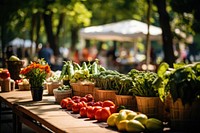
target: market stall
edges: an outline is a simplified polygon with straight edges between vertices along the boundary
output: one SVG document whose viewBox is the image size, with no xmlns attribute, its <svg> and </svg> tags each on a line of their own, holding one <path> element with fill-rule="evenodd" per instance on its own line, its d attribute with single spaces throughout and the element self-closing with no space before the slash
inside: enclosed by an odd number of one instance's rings
<svg viewBox="0 0 200 133">
<path fill-rule="evenodd" d="M 106 41 L 106 40 L 125 41 L 132 42 L 136 39 L 138 38 L 142 38 L 145 39 L 148 31 L 147 30 L 147 24 L 140 21 L 134 20 L 125 20 L 123 21 L 117 22 L 103 25 L 87 27 L 80 30 L 80 38 L 83 39 L 90 39 Z M 150 40 L 161 40 L 161 38 L 162 30 L 158 27 L 151 25 L 150 26 Z"/>
<path fill-rule="evenodd" d="M 40 62 L 42 64 L 32 63 L 27 67 L 21 70 L 21 74 L 25 74 L 33 72 L 31 78 L 34 74 L 38 78 L 42 72 L 43 78 L 39 80 L 36 78 L 32 82 L 28 76 L 31 87 L 30 90 L 11 89 L 5 90 L 5 88 L 2 84 L 10 78 L 9 75 L 2 70 L 0 74 L 0 78 L 2 79 L 0 92 L 0 103 L 4 103 L 11 108 L 14 114 L 14 121 L 13 126 L 16 131 L 21 132 L 21 124 L 24 123 L 36 131 L 41 132 L 84 132 L 88 131 L 103 132 L 117 132 L 121 131 L 132 132 L 147 132 L 145 131 L 156 132 L 193 131 L 195 128 L 200 126 L 199 115 L 200 108 L 199 103 L 199 90 L 198 88 L 199 82 L 198 78 L 199 74 L 200 63 L 186 65 L 182 64 L 173 64 L 178 68 L 169 68 L 168 63 L 163 63 L 159 66 L 158 73 L 133 69 L 127 74 L 123 74 L 117 71 L 106 69 L 99 64 L 97 60 L 91 64 L 87 64 L 84 61 L 81 66 L 75 62 L 70 61 L 66 61 L 61 72 L 57 78 L 53 77 L 53 75 L 47 78 L 46 75 L 49 71 L 49 66 Z M 69 81 L 66 85 L 70 86 L 66 88 L 62 85 L 56 89 L 60 92 L 65 92 L 62 90 L 69 90 L 71 95 L 67 95 L 58 102 L 56 100 L 56 95 L 49 94 L 49 90 L 44 88 L 44 81 L 51 77 L 55 82 L 55 79 Z M 36 83 L 43 86 L 39 87 L 33 87 Z M 183 95 L 179 95 L 180 89 Z M 33 89 L 37 90 L 33 94 Z M 170 74 L 170 76 L 165 76 L 166 74 Z M 182 77 L 176 75 L 184 75 Z M 177 87 L 173 87 L 175 83 Z M 35 98 L 36 96 L 40 98 Z"/>
<path fill-rule="evenodd" d="M 146 42 L 145 42 L 148 31 L 148 26 L 147 24 L 140 21 L 134 20 L 125 20 L 123 21 L 112 23 L 106 24 L 104 25 L 94 26 L 83 28 L 79 31 L 80 37 L 81 47 L 85 47 L 85 41 L 83 40 L 89 40 L 108 41 L 116 41 L 124 43 L 122 44 L 129 43 L 130 47 L 129 50 L 133 49 L 131 48 L 137 49 L 138 42 L 140 43 L 142 42 L 137 40 L 141 40 L 145 43 L 143 44 L 146 45 Z M 161 28 L 158 27 L 153 25 L 150 25 L 149 30 L 149 37 L 150 41 L 154 41 L 158 42 L 159 45 L 162 39 L 162 32 Z M 133 56 L 131 59 L 130 63 L 128 58 L 124 60 L 128 63 L 126 63 L 119 61 L 119 66 L 123 66 L 125 67 L 121 69 L 126 69 L 126 66 L 131 67 L 133 67 L 134 66 L 129 64 L 137 64 L 139 63 L 134 61 L 138 59 L 136 56 Z M 134 55 L 140 55 L 141 53 L 138 53 L 135 49 L 134 51 Z M 127 49 L 126 56 L 129 56 L 130 51 L 128 51 Z M 142 53 L 144 55 L 144 59 L 150 58 L 151 57 L 147 57 L 146 58 L 145 53 Z"/>
</svg>

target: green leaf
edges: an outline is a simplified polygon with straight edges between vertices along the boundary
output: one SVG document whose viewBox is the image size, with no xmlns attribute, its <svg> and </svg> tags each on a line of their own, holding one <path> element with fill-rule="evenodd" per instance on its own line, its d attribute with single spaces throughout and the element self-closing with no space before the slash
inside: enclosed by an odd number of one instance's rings
<svg viewBox="0 0 200 133">
<path fill-rule="evenodd" d="M 157 73 L 159 77 L 163 77 L 168 69 L 169 67 L 170 66 L 166 63 L 164 62 L 160 64 L 158 68 Z"/>
</svg>

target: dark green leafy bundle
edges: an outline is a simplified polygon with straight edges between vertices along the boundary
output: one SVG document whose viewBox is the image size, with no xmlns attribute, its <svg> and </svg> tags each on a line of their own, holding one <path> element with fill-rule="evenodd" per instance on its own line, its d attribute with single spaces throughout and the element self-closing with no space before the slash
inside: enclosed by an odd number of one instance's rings
<svg viewBox="0 0 200 133">
<path fill-rule="evenodd" d="M 133 81 L 131 77 L 128 75 L 124 74 L 120 74 L 117 78 L 116 80 L 116 84 L 118 87 L 117 86 L 118 90 L 117 94 L 120 95 L 133 95 L 132 92 L 133 85 Z"/>
<path fill-rule="evenodd" d="M 161 64 L 160 65 L 157 72 L 160 80 L 157 80 L 156 83 L 159 87 L 159 93 L 161 100 L 163 100 L 164 101 L 166 97 L 170 94 L 174 102 L 179 98 L 181 99 L 183 104 L 189 103 L 190 105 L 195 99 L 199 99 L 200 97 L 200 63 L 190 64 L 178 63 L 174 64 L 173 68 L 169 68 L 169 65 L 165 62 Z"/>
<path fill-rule="evenodd" d="M 133 85 L 132 92 L 134 96 L 138 96 L 153 97 L 159 96 L 158 91 L 158 87 L 154 85 L 155 80 L 159 77 L 158 76 L 155 72 L 143 71 L 139 71 L 135 69 L 133 69 L 127 74 L 132 77 L 133 81 Z"/>
<path fill-rule="evenodd" d="M 168 81 L 166 85 L 166 91 L 169 91 L 174 101 L 176 101 L 180 97 L 183 103 L 184 104 L 188 103 L 191 104 L 195 99 L 199 98 L 200 94 L 200 63 L 196 63 L 198 64 L 180 65 L 177 68 L 177 64 L 174 64 L 174 68 L 170 73 L 169 78 L 168 76 Z"/>
<path fill-rule="evenodd" d="M 95 86 L 100 88 L 104 90 L 117 90 L 118 85 L 117 87 L 116 82 L 119 82 L 118 77 L 118 76 L 120 73 L 114 70 L 105 70 L 103 71 L 102 71 L 96 74 L 91 75 L 91 79 L 95 82 Z"/>
</svg>

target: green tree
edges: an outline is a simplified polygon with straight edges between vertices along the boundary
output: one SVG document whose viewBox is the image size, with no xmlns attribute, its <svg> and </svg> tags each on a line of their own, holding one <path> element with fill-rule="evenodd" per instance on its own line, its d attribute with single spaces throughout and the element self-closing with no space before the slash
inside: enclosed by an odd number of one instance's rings
<svg viewBox="0 0 200 133">
<path fill-rule="evenodd" d="M 166 9 L 167 5 L 166 4 L 166 0 L 154 0 L 154 3 L 157 7 L 159 15 L 159 20 L 162 31 L 163 48 L 164 54 L 164 61 L 168 63 L 170 66 L 171 67 L 172 67 L 174 62 L 175 62 L 175 59 L 173 47 L 173 37 L 170 24 L 170 17 Z"/>
<path fill-rule="evenodd" d="M 4 68 L 5 66 L 5 55 L 4 51 L 8 43 L 14 36 L 10 23 L 12 20 L 12 18 L 15 13 L 19 7 L 20 6 L 20 2 L 16 0 L 1 0 L 0 3 L 0 32 L 1 48 L 3 62 L 2 63 Z"/>
</svg>

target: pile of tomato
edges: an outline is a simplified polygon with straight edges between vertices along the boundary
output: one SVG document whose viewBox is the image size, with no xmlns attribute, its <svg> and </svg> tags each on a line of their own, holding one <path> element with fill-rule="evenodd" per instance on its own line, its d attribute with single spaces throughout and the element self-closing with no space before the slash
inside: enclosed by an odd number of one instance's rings
<svg viewBox="0 0 200 133">
<path fill-rule="evenodd" d="M 92 120 L 96 120 L 100 122 L 106 122 L 109 116 L 117 111 L 117 107 L 116 107 L 115 103 L 109 100 L 101 101 L 94 101 L 94 96 L 93 98 L 92 94 L 88 94 L 83 97 L 78 96 L 68 97 L 64 99 L 60 102 L 61 107 L 64 109 L 68 110 L 73 112 L 71 113 L 80 114 L 80 117 L 84 118 L 88 118 Z"/>
<path fill-rule="evenodd" d="M 0 77 L 1 79 L 5 79 L 10 78 L 10 74 L 8 70 L 9 69 L 0 69 Z"/>
</svg>

